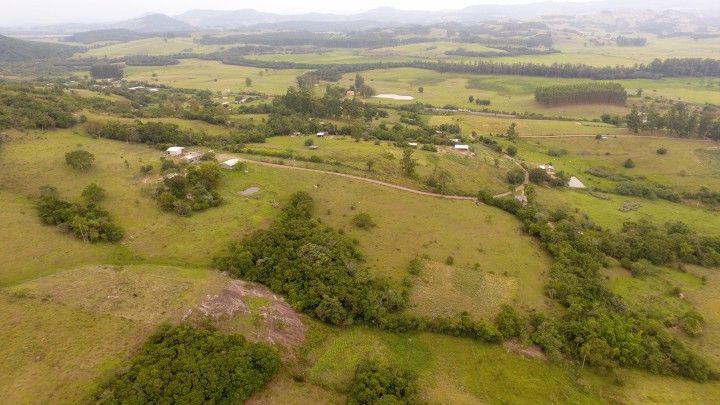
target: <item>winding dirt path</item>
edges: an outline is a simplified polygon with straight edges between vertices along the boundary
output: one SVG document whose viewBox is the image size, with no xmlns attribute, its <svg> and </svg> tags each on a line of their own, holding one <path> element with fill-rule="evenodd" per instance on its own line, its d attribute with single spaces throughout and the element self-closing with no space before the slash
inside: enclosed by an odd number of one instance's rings
<svg viewBox="0 0 720 405">
<path fill-rule="evenodd" d="M 419 190 L 403 186 L 388 182 L 360 176 L 323 170 L 290 165 L 285 165 L 267 162 L 260 160 L 251 159 L 244 156 L 227 155 L 223 154 L 223 158 L 226 156 L 231 156 L 252 163 L 269 167 L 292 170 L 297 170 L 322 174 L 327 174 L 366 182 L 391 188 L 419 195 L 434 197 L 452 200 L 456 200 L 477 201 L 477 197 L 457 195 L 448 195 Z M 525 171 L 525 182 L 515 190 L 524 193 L 524 188 L 528 181 L 528 173 L 518 162 L 511 158 L 506 157 Z M 513 192 L 509 191 L 493 196 L 497 198 L 507 196 Z"/>
</svg>

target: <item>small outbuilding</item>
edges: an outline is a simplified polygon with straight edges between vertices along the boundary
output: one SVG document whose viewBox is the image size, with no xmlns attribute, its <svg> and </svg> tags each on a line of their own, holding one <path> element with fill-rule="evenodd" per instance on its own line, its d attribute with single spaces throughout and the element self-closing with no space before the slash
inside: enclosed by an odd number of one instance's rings
<svg viewBox="0 0 720 405">
<path fill-rule="evenodd" d="M 311 145 L 307 147 L 311 150 L 315 150 L 319 148 L 319 146 L 317 145 Z"/>
<path fill-rule="evenodd" d="M 418 143 L 416 142 L 410 142 L 409 141 L 408 146 L 412 148 L 416 148 L 418 147 Z"/>
<path fill-rule="evenodd" d="M 580 189 L 585 189 L 586 187 L 577 177 L 573 176 L 569 179 L 568 186 L 569 188 Z"/>
<path fill-rule="evenodd" d="M 470 149 L 469 145 L 463 144 L 456 144 L 455 146 L 454 144 L 454 149 L 460 151 L 469 151 Z"/>
<path fill-rule="evenodd" d="M 169 147 L 166 151 L 167 154 L 171 156 L 181 156 L 185 148 L 184 147 L 176 146 L 171 146 L 173 147 Z"/>
<path fill-rule="evenodd" d="M 328 135 L 328 132 L 326 131 L 321 131 L 316 133 L 317 137 L 324 137 Z"/>
<path fill-rule="evenodd" d="M 355 96 L 355 92 L 352 90 L 347 90 L 346 92 L 346 96 L 350 98 L 354 97 Z"/>
<path fill-rule="evenodd" d="M 221 163 L 221 166 L 224 168 L 231 169 L 235 167 L 240 161 L 241 160 L 237 158 L 233 158 L 225 161 Z"/>
</svg>

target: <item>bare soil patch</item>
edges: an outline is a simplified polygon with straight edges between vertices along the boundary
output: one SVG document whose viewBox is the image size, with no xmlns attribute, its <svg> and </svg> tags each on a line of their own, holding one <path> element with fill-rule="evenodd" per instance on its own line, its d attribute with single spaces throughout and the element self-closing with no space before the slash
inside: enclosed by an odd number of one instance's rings
<svg viewBox="0 0 720 405">
<path fill-rule="evenodd" d="M 231 280 L 221 292 L 215 295 L 209 295 L 194 309 L 186 317 L 193 321 L 202 321 L 209 318 L 221 328 L 244 333 L 253 339 L 279 345 L 289 349 L 298 348 L 305 340 L 307 327 L 303 322 L 300 315 L 281 297 L 275 294 L 266 286 L 256 283 L 240 280 Z"/>
</svg>

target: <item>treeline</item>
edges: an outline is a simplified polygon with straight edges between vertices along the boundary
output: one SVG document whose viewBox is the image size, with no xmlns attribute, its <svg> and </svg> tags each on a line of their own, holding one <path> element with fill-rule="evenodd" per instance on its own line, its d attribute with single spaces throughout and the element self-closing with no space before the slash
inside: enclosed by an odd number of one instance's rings
<svg viewBox="0 0 720 405">
<path fill-rule="evenodd" d="M 28 84 L 3 84 L 0 88 L 0 129 L 10 128 L 25 129 L 39 129 L 68 128 L 77 123 L 73 113 L 81 107 L 78 100 L 63 93 L 62 88 L 45 86 L 41 88 Z"/>
<path fill-rule="evenodd" d="M 94 395 L 94 402 L 106 404 L 179 403 L 242 403 L 269 382 L 281 366 L 280 358 L 277 352 L 267 345 L 247 342 L 241 335 L 223 335 L 218 332 L 186 326 L 176 326 L 164 325 L 148 339 L 127 367 L 119 369 L 113 377 L 101 385 Z"/>
<path fill-rule="evenodd" d="M 676 77 L 688 76 L 703 77 L 720 77 L 720 60 L 712 59 L 688 58 L 656 59 L 649 64 L 637 64 L 630 66 L 610 66 L 600 67 L 583 64 L 560 63 L 544 64 L 528 62 L 508 63 L 483 60 L 472 62 L 436 62 L 428 61 L 386 62 L 347 64 L 323 64 L 264 61 L 239 57 L 233 58 L 213 58 L 227 64 L 278 69 L 318 69 L 333 70 L 340 73 L 347 73 L 368 70 L 409 67 L 433 70 L 446 73 L 493 74 L 572 78 L 586 78 L 600 80 L 618 80 L 622 79 Z"/>
<path fill-rule="evenodd" d="M 546 294 L 560 302 L 567 310 L 560 320 L 558 334 L 563 352 L 583 363 L 608 369 L 616 366 L 635 367 L 659 374 L 679 375 L 698 381 L 704 381 L 715 376 L 706 362 L 669 333 L 658 319 L 649 318 L 632 310 L 606 286 L 600 269 L 608 263 L 608 256 L 631 265 L 642 258 L 653 263 L 667 265 L 677 261 L 686 261 L 692 263 L 714 263 L 719 258 L 720 240 L 700 237 L 683 225 L 671 224 L 659 229 L 646 223 L 628 223 L 622 232 L 603 231 L 590 222 L 579 222 L 569 213 L 560 210 L 550 214 L 539 212 L 533 205 L 525 206 L 513 199 L 497 199 L 481 191 L 479 200 L 503 209 L 517 216 L 530 234 L 541 240 L 554 259 Z"/>
<path fill-rule="evenodd" d="M 168 56 L 148 55 L 128 55 L 123 58 L 126 65 L 131 66 L 164 66 L 175 65 L 181 62 L 176 58 Z"/>
<path fill-rule="evenodd" d="M 616 38 L 616 45 L 623 47 L 639 47 L 647 45 L 647 39 L 642 37 L 627 37 L 621 35 Z"/>
<path fill-rule="evenodd" d="M 617 83 L 603 82 L 592 82 L 586 83 L 537 87 L 535 91 L 535 100 L 540 103 L 547 105 L 578 104 L 607 104 L 624 105 L 627 98 L 627 93 L 623 86 Z"/>
<path fill-rule="evenodd" d="M 246 143 L 255 142 L 263 142 L 265 138 L 263 134 L 254 133 L 250 131 L 232 131 L 224 135 L 208 135 L 202 132 L 198 132 L 181 128 L 175 124 L 159 122 L 139 122 L 127 123 L 112 121 L 101 123 L 89 122 L 86 128 L 87 133 L 96 137 L 135 143 L 144 143 L 162 149 L 175 145 L 192 146 L 203 146 L 229 149 L 240 148 Z"/>
<path fill-rule="evenodd" d="M 720 110 L 715 106 L 707 105 L 697 108 L 681 102 L 675 102 L 664 112 L 651 105 L 645 104 L 638 108 L 634 106 L 624 118 L 627 128 L 634 132 L 666 130 L 679 137 L 687 137 L 698 136 L 720 141 Z"/>
<path fill-rule="evenodd" d="M 454 50 L 446 51 L 445 55 L 453 56 L 476 57 L 482 58 L 502 56 L 542 55 L 560 53 L 558 50 L 551 48 L 547 49 L 541 48 L 533 48 L 517 46 L 518 47 L 504 46 L 495 46 L 491 48 L 498 50 L 482 51 L 472 51 L 461 47 Z"/>
</svg>

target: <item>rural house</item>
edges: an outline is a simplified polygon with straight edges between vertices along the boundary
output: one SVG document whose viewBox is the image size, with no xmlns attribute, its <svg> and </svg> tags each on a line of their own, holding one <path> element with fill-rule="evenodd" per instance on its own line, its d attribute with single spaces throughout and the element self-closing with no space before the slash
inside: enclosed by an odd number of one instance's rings
<svg viewBox="0 0 720 405">
<path fill-rule="evenodd" d="M 240 159 L 236 158 L 232 158 L 221 163 L 221 166 L 228 169 L 231 169 L 237 165 L 240 161 Z"/>
</svg>

